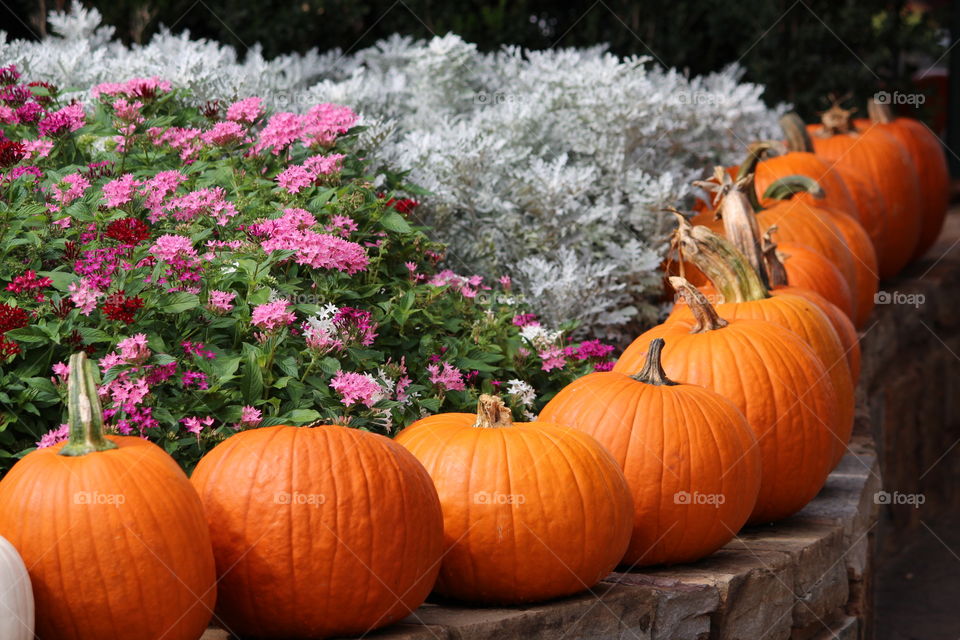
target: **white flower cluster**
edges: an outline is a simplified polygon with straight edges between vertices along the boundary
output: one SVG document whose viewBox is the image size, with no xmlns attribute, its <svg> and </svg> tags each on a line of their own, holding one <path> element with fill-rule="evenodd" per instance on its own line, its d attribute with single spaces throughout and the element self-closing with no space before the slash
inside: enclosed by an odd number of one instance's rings
<svg viewBox="0 0 960 640">
<path fill-rule="evenodd" d="M 664 254 L 670 221 L 662 209 L 689 196 L 691 179 L 702 177 L 710 166 L 739 161 L 748 142 L 775 135 L 777 112 L 763 105 L 760 86 L 742 82 L 737 66 L 694 79 L 639 57 L 621 59 L 598 48 L 533 51 L 508 48 L 485 54 L 453 34 L 422 42 L 398 35 L 346 56 L 337 51 L 264 59 L 255 46 L 240 63 L 233 48 L 163 31 L 147 45 L 126 47 L 113 39 L 113 28 L 100 26 L 99 12 L 78 8 L 71 14 L 54 14 L 50 22 L 58 35 L 38 43 L 0 38 L 0 60 L 19 65 L 27 77 L 79 88 L 130 77 L 157 75 L 191 91 L 201 100 L 259 95 L 274 108 L 298 111 L 323 100 L 346 104 L 363 114 L 367 141 L 373 159 L 412 171 L 409 179 L 431 191 L 416 212 L 448 245 L 452 269 L 492 276 L 508 273 L 548 325 L 574 320 L 595 337 L 617 337 L 626 323 L 651 319 L 661 282 L 656 270 Z"/>
</svg>

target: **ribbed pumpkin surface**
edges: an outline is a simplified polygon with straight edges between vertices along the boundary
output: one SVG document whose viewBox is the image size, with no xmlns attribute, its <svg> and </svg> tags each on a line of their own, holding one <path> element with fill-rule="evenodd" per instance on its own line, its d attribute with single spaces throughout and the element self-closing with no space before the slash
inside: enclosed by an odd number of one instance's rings
<svg viewBox="0 0 960 640">
<path fill-rule="evenodd" d="M 57 456 L 63 445 L 37 450 L 18 462 L 0 484 L 0 533 L 18 548 L 30 572 L 37 608 L 37 636 L 44 640 L 102 640 L 113 637 L 128 640 L 197 640 L 211 618 L 217 591 L 207 526 L 200 502 L 187 477 L 172 459 L 157 446 L 138 437 L 109 437 L 119 448 L 78 457 Z"/>
<path fill-rule="evenodd" d="M 274 426 L 242 432 L 221 443 L 202 459 L 191 479 L 206 509 L 220 583 L 217 613 L 228 628 L 243 636 L 310 639 L 363 633 L 401 619 L 423 602 L 436 578 L 442 546 L 442 522 L 439 502 L 429 477 L 413 456 L 386 437 L 339 426 L 304 428 Z"/>
</svg>

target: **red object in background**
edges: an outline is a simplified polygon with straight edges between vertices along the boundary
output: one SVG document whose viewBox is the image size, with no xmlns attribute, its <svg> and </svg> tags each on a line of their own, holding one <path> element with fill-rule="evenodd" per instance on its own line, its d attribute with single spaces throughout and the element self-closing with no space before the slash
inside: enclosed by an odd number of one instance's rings
<svg viewBox="0 0 960 640">
<path fill-rule="evenodd" d="M 912 80 L 918 91 L 926 95 L 926 100 L 922 110 L 928 115 L 931 128 L 940 138 L 945 138 L 948 116 L 949 70 L 943 67 L 934 67 L 924 71 L 914 74 Z M 901 107 L 899 115 L 907 117 L 916 117 L 915 114 L 908 113 Z"/>
</svg>

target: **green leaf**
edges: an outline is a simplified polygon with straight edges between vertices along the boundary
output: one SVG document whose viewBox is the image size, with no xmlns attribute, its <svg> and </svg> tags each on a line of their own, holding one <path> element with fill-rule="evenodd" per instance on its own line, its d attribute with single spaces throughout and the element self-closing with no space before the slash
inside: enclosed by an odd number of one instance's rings
<svg viewBox="0 0 960 640">
<path fill-rule="evenodd" d="M 295 409 L 287 414 L 289 422 L 300 423 L 309 423 L 320 419 L 321 415 L 320 413 L 314 410 L 306 409 Z"/>
<path fill-rule="evenodd" d="M 248 351 L 244 360 L 244 369 L 240 384 L 240 390 L 246 404 L 252 404 L 261 398 L 264 388 L 262 371 L 255 350 Z"/>
<path fill-rule="evenodd" d="M 176 292 L 165 297 L 157 307 L 157 309 L 160 313 L 171 314 L 181 313 L 199 306 L 199 297 L 194 294 L 186 292 Z"/>
<path fill-rule="evenodd" d="M 64 292 L 68 291 L 69 285 L 79 280 L 79 278 L 76 274 L 58 271 L 40 271 L 37 276 L 50 278 L 53 284 L 53 287 L 59 291 Z"/>
<path fill-rule="evenodd" d="M 325 357 L 319 362 L 321 370 L 330 375 L 336 374 L 341 368 L 340 362 L 336 359 L 331 357 Z"/>
<path fill-rule="evenodd" d="M 114 341 L 115 337 L 99 329 L 84 327 L 77 329 L 85 344 L 110 343 Z"/>
<path fill-rule="evenodd" d="M 389 231 L 400 233 L 408 233 L 412 231 L 412 227 L 404 217 L 397 212 L 392 211 L 383 216 L 380 221 L 382 226 Z"/>
<path fill-rule="evenodd" d="M 277 361 L 277 365 L 286 376 L 296 378 L 299 376 L 299 371 L 296 358 L 293 356 L 288 356 Z"/>
</svg>

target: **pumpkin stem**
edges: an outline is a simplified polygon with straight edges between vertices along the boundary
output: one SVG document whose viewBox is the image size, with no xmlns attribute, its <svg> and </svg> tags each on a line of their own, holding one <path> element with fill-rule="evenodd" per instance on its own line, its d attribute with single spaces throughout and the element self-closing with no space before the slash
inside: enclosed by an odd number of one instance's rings
<svg viewBox="0 0 960 640">
<path fill-rule="evenodd" d="M 644 366 L 640 372 L 630 377 L 640 382 L 657 386 L 673 386 L 678 384 L 668 378 L 662 366 L 662 360 L 661 356 L 665 341 L 661 338 L 657 338 L 652 340 L 649 346 Z"/>
<path fill-rule="evenodd" d="M 882 104 L 878 102 L 873 98 L 870 98 L 867 103 L 867 110 L 868 116 L 871 121 L 876 123 L 887 124 L 891 123 L 896 119 L 889 104 Z"/>
<path fill-rule="evenodd" d="M 675 233 L 676 243 L 680 247 L 683 259 L 691 262 L 708 278 L 727 302 L 742 302 L 768 298 L 768 288 L 755 269 L 730 241 L 716 234 L 704 226 L 692 226 L 686 219 L 678 220 L 678 227 Z"/>
<path fill-rule="evenodd" d="M 724 199 L 721 208 L 720 214 L 723 222 L 725 235 L 747 260 L 759 276 L 762 283 L 766 286 L 766 276 L 763 266 L 763 256 L 759 241 L 760 232 L 755 213 L 756 209 L 740 185 L 746 186 L 746 192 L 753 195 L 753 201 L 758 207 L 753 180 L 752 172 L 744 181 L 738 181 Z"/>
<path fill-rule="evenodd" d="M 757 165 L 766 157 L 774 157 L 783 154 L 786 150 L 782 143 L 775 141 L 763 141 L 752 143 L 748 148 L 748 152 L 746 157 L 741 163 L 738 168 L 737 179 L 740 180 L 754 173 Z"/>
<path fill-rule="evenodd" d="M 61 448 L 59 455 L 74 457 L 117 448 L 115 443 L 104 438 L 103 413 L 94 376 L 93 364 L 87 360 L 85 352 L 81 351 L 72 355 L 69 362 L 68 395 L 69 441 Z"/>
<path fill-rule="evenodd" d="M 830 108 L 821 113 L 821 121 L 823 126 L 820 135 L 827 137 L 834 135 L 846 134 L 852 132 L 851 119 L 852 114 L 856 111 L 856 107 L 849 109 L 844 109 L 840 103 L 846 98 L 838 98 L 835 96 L 831 96 L 832 104 Z"/>
<path fill-rule="evenodd" d="M 791 152 L 805 152 L 814 153 L 813 143 L 805 124 L 801 117 L 796 112 L 790 112 L 785 114 L 780 118 L 779 122 L 785 136 L 787 150 Z"/>
<path fill-rule="evenodd" d="M 494 428 L 509 427 L 513 425 L 513 418 L 510 410 L 504 403 L 500 397 L 483 393 L 478 399 L 477 419 L 473 427 L 484 428 Z"/>
<path fill-rule="evenodd" d="M 785 176 L 775 181 L 768 186 L 763 195 L 764 199 L 787 200 L 799 193 L 809 193 L 815 198 L 823 198 L 825 193 L 819 183 L 814 179 L 808 176 L 802 175 Z"/>
<path fill-rule="evenodd" d="M 690 333 L 695 334 L 723 328 L 729 324 L 726 320 L 720 317 L 704 295 L 686 279 L 676 276 L 670 276 L 669 281 L 674 290 L 684 298 L 694 316 L 696 323 Z"/>
<path fill-rule="evenodd" d="M 762 243 L 765 265 L 770 283 L 772 288 L 783 287 L 788 285 L 788 276 L 784 265 L 781 259 L 781 255 L 777 250 L 777 246 L 771 235 L 777 231 L 777 226 L 771 226 L 764 234 Z"/>
</svg>

